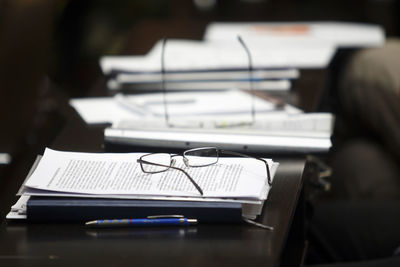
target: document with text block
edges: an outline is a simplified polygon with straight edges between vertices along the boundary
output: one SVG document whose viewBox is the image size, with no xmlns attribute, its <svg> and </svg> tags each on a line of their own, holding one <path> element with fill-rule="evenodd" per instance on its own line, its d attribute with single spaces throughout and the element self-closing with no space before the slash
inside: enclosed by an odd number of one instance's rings
<svg viewBox="0 0 400 267">
<path fill-rule="evenodd" d="M 64 152 L 46 149 L 42 159 L 34 172 L 26 182 L 25 187 L 33 189 L 42 195 L 59 193 L 65 195 L 72 194 L 108 196 L 121 196 L 127 198 L 134 198 L 142 196 L 170 196 L 199 198 L 236 198 L 254 200 L 266 200 L 270 186 L 267 181 L 265 166 L 256 160 L 249 158 L 219 158 L 218 164 L 199 168 L 188 168 L 184 166 L 181 157 L 177 157 L 176 166 L 185 170 L 204 189 L 204 196 L 200 195 L 183 173 L 173 169 L 161 173 L 149 174 L 142 171 L 137 160 L 144 153 L 92 153 Z M 268 158 L 269 166 L 275 166 L 270 170 L 274 174 L 277 166 Z"/>
</svg>

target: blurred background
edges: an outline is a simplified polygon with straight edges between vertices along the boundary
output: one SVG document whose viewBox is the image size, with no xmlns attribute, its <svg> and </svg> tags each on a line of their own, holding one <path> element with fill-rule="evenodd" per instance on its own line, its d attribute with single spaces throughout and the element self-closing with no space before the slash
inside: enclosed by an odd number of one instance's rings
<svg viewBox="0 0 400 267">
<path fill-rule="evenodd" d="M 8 187 L 7 180 L 11 177 L 24 177 L 28 170 L 18 168 L 22 166 L 28 167 L 36 155 L 43 152 L 43 148 L 50 145 L 63 126 L 64 121 L 63 110 L 70 109 L 68 102 L 69 98 L 103 95 L 107 94 L 106 82 L 99 65 L 100 57 L 106 55 L 138 55 L 147 53 L 157 41 L 163 38 L 183 38 L 201 40 L 207 25 L 211 22 L 293 22 L 332 21 L 370 23 L 382 26 L 387 37 L 398 37 L 400 33 L 400 1 L 392 0 L 192 0 L 117 0 L 113 1 L 101 0 L 0 0 L 0 153 L 9 153 L 14 163 L 9 165 L 0 163 L 0 188 Z M 301 73 L 301 78 L 294 82 L 292 90 L 298 96 L 296 103 L 303 111 L 331 110 L 320 101 L 326 88 L 335 86 L 330 76 L 330 70 L 307 70 Z M 82 142 L 91 136 L 82 137 Z M 10 192 L 15 192 L 15 188 L 10 188 Z"/>
<path fill-rule="evenodd" d="M 215 21 L 225 22 L 236 21 L 263 21 L 267 22 L 286 21 L 338 21 L 371 23 L 381 25 L 388 36 L 399 36 L 399 1 L 391 0 L 328 0 L 324 1 L 310 0 L 137 0 L 121 0 L 117 1 L 95 0 L 82 1 L 76 0 L 0 0 L 0 119 L 1 123 L 0 140 L 0 153 L 10 153 L 14 159 L 30 149 L 35 153 L 42 151 L 43 147 L 49 144 L 61 126 L 63 118 L 59 111 L 61 106 L 68 106 L 68 98 L 90 96 L 107 93 L 104 77 L 99 66 L 99 58 L 104 55 L 135 55 L 147 53 L 158 39 L 165 38 L 184 38 L 201 40 L 208 23 Z M 300 96 L 297 103 L 304 111 L 314 111 L 318 105 L 320 93 L 326 85 L 326 70 L 310 72 L 302 72 L 301 78 L 293 84 L 293 90 Z"/>
<path fill-rule="evenodd" d="M 172 0 L 121 0 L 112 2 L 104 0 L 93 1 L 65 0 L 52 1 L 40 0 L 16 0 L 10 1 L 2 0 L 0 5 L 2 49 L 1 54 L 2 76 L 5 69 L 15 74 L 15 69 L 7 64 L 18 64 L 24 77 L 35 70 L 45 72 L 52 81 L 64 87 L 71 96 L 84 96 L 92 83 L 100 75 L 98 60 L 101 55 L 136 54 L 145 54 L 161 37 L 178 38 L 201 39 L 206 25 L 213 21 L 264 21 L 268 22 L 281 21 L 339 21 L 373 23 L 383 26 L 388 37 L 399 35 L 399 3 L 394 0 L 354 0 L 350 1 L 338 0 L 319 1 L 315 0 Z"/>
<path fill-rule="evenodd" d="M 57 83 L 71 85 L 70 92 L 73 96 L 82 96 L 98 73 L 98 60 L 101 55 L 134 54 L 145 54 L 161 38 L 176 38 L 201 39 L 207 24 L 213 21 L 325 21 L 331 20 L 353 22 L 373 23 L 383 26 L 388 36 L 399 35 L 398 1 L 390 0 L 354 0 L 350 1 L 338 0 L 334 1 L 298 0 L 225 0 L 153 0 L 113 1 L 112 5 L 109 1 L 74 1 L 56 1 L 39 13 L 35 12 L 35 17 L 46 9 L 51 9 L 44 16 L 53 16 L 49 21 L 51 29 L 49 62 L 48 74 Z M 26 1 L 46 5 L 47 1 Z"/>
<path fill-rule="evenodd" d="M 61 0 L 0 0 L 0 119 L 2 127 L 0 133 L 0 150 L 14 155 L 21 153 L 29 147 L 43 148 L 40 144 L 47 144 L 55 134 L 54 125 L 62 124 L 62 117 L 57 112 L 61 104 L 59 98 L 82 97 L 90 95 L 94 88 L 104 87 L 103 91 L 95 91 L 106 93 L 104 78 L 99 66 L 99 58 L 104 55 L 130 55 L 144 54 L 149 51 L 156 41 L 163 37 L 174 38 L 202 39 L 206 24 L 215 21 L 263 21 L 267 22 L 284 21 L 338 21 L 371 23 L 381 25 L 388 36 L 399 36 L 399 1 L 391 0 L 328 0 L 324 1 L 310 0 L 143 0 L 96 1 Z M 322 71 L 309 74 L 305 72 L 292 88 L 300 94 L 299 106 L 306 111 L 313 111 L 318 104 L 320 94 L 326 84 L 326 73 Z"/>
</svg>

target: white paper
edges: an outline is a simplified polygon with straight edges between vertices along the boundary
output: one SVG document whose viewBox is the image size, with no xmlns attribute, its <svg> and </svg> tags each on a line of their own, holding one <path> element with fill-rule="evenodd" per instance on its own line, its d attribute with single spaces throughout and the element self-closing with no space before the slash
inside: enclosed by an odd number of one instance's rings
<svg viewBox="0 0 400 267">
<path fill-rule="evenodd" d="M 222 121 L 233 119 L 239 119 L 239 116 L 243 116 L 243 119 L 249 121 L 251 117 L 252 98 L 246 93 L 236 90 L 212 92 L 190 92 L 168 93 L 166 96 L 168 112 L 172 119 L 179 117 L 179 121 L 186 120 L 205 121 L 210 119 Z M 116 123 L 123 120 L 138 120 L 158 123 L 153 119 L 158 119 L 160 123 L 165 124 L 163 99 L 164 95 L 161 93 L 155 93 L 151 94 L 122 95 L 118 94 L 114 97 L 84 98 L 70 100 L 70 105 L 74 107 L 87 124 L 110 123 Z M 285 105 L 284 109 L 280 110 L 274 110 L 274 106 L 271 102 L 255 96 L 255 110 L 258 116 L 262 113 L 298 114 L 303 112 L 299 109 L 290 105 Z"/>
<path fill-rule="evenodd" d="M 134 112 L 130 109 L 123 107 L 118 103 L 111 97 L 95 97 L 93 98 L 87 98 L 71 99 L 69 103 L 78 113 L 84 121 L 88 124 L 92 124 L 111 123 L 123 119 L 137 119 L 142 118 L 142 114 L 138 112 Z"/>
<path fill-rule="evenodd" d="M 26 187 L 48 191 L 67 193 L 114 195 L 124 195 L 133 197 L 142 195 L 155 196 L 178 196 L 201 197 L 193 185 L 181 171 L 171 170 L 157 174 L 147 174 L 142 172 L 136 160 L 142 153 L 89 153 L 63 152 L 46 149 L 41 161 L 32 175 L 25 184 Z M 231 198 L 266 199 L 269 188 L 267 181 L 265 165 L 254 159 L 240 158 L 220 158 L 218 164 L 207 167 L 195 168 L 186 168 L 178 161 L 178 166 L 185 169 L 204 191 L 204 197 L 222 197 Z M 272 167 L 272 160 L 267 160 Z"/>
<path fill-rule="evenodd" d="M 235 37 L 230 42 L 208 41 L 201 41 L 172 39 L 167 42 L 164 53 L 165 71 L 196 71 L 205 70 L 209 71 L 222 70 L 248 70 L 249 59 L 245 50 Z M 269 41 L 249 39 L 245 41 L 246 45 L 251 52 L 252 64 L 253 69 L 289 68 L 322 68 L 327 66 L 331 59 L 335 51 L 334 45 L 328 42 L 312 42 L 308 41 L 303 45 L 295 44 L 291 42 Z M 162 40 L 160 40 L 154 46 L 149 54 L 142 56 L 105 56 L 101 58 L 100 63 L 102 69 L 105 74 L 109 74 L 113 70 L 120 70 L 134 72 L 160 72 L 161 64 L 161 54 Z"/>
<path fill-rule="evenodd" d="M 249 114 L 251 113 L 252 104 L 254 100 L 255 112 L 260 113 L 278 111 L 275 104 L 271 102 L 255 96 L 253 97 L 249 94 L 236 90 L 221 92 L 186 92 L 165 94 L 165 98 L 167 109 L 169 115 L 181 117 L 203 115 L 237 115 L 242 113 Z M 164 94 L 143 94 L 141 95 L 136 95 L 124 96 L 125 104 L 137 107 L 155 116 L 159 116 L 164 117 L 165 113 Z M 284 112 L 291 113 L 302 113 L 300 109 L 287 105 Z"/>
<path fill-rule="evenodd" d="M 31 196 L 21 196 L 15 204 L 11 207 L 11 211 L 18 212 L 20 214 L 25 214 L 26 212 L 26 204 L 30 197 Z"/>
<path fill-rule="evenodd" d="M 213 90 L 217 91 L 233 89 L 242 90 L 249 90 L 252 86 L 255 91 L 278 91 L 283 92 L 288 91 L 291 87 L 291 80 L 287 79 L 269 79 L 267 80 L 263 80 L 253 81 L 251 86 L 249 80 L 211 81 L 200 81 L 196 82 L 190 81 L 167 81 L 165 87 L 167 91 L 208 91 Z M 120 90 L 122 89 L 127 91 L 131 90 L 135 91 L 140 90 L 161 90 L 161 82 L 157 81 L 145 83 L 141 83 L 131 82 L 131 80 L 136 78 L 130 75 L 127 79 L 123 76 L 117 75 L 117 79 L 111 78 L 106 82 L 109 90 Z"/>
<path fill-rule="evenodd" d="M 294 79 L 298 78 L 300 74 L 297 69 L 279 69 L 275 70 L 255 70 L 250 74 L 248 70 L 244 71 L 229 71 L 207 72 L 190 72 L 166 73 L 164 76 L 160 73 L 121 73 L 117 75 L 117 81 L 121 83 L 138 83 L 161 82 L 163 79 L 167 82 L 184 82 L 182 81 L 191 82 L 199 82 L 224 81 L 224 82 L 231 81 L 236 81 L 249 80 L 251 77 L 254 81 L 258 81 L 270 79 Z"/>
<path fill-rule="evenodd" d="M 0 164 L 9 164 L 11 162 L 11 158 L 10 154 L 6 153 L 0 153 Z"/>
<path fill-rule="evenodd" d="M 177 133 L 181 132 L 184 135 L 191 132 L 215 134 L 239 134 L 252 136 L 254 135 L 277 136 L 303 137 L 316 138 L 329 138 L 332 133 L 334 121 L 334 116 L 330 113 L 301 113 L 285 114 L 277 112 L 276 113 L 257 115 L 255 123 L 249 124 L 240 124 L 237 122 L 242 122 L 249 121 L 249 115 L 245 116 L 237 115 L 233 117 L 221 117 L 220 121 L 216 115 L 213 119 L 206 116 L 196 116 L 183 118 L 171 118 L 170 123 L 175 127 L 169 127 L 165 124 L 165 120 L 144 119 L 138 120 L 121 120 L 113 124 L 111 128 L 125 130 L 142 130 L 164 131 Z"/>
<path fill-rule="evenodd" d="M 6 219 L 13 220 L 23 220 L 27 219 L 27 215 L 25 214 L 21 214 L 16 211 L 11 211 L 6 215 Z"/>
<path fill-rule="evenodd" d="M 336 47 L 360 47 L 381 46 L 385 41 L 385 33 L 383 28 L 379 25 L 355 23 L 337 22 L 268 22 L 218 23 L 210 23 L 207 27 L 204 36 L 204 40 L 218 40 L 229 41 L 240 35 L 245 39 L 255 39 L 273 42 L 290 42 L 295 45 L 300 46 L 309 45 L 306 43 L 324 42 L 332 45 Z"/>
<path fill-rule="evenodd" d="M 24 195 L 20 197 L 19 198 L 16 203 L 12 206 L 10 212 L 6 215 L 6 219 L 13 219 L 11 220 L 18 219 L 26 219 L 27 217 L 26 211 L 27 209 L 27 201 L 29 200 L 30 196 Z"/>
</svg>

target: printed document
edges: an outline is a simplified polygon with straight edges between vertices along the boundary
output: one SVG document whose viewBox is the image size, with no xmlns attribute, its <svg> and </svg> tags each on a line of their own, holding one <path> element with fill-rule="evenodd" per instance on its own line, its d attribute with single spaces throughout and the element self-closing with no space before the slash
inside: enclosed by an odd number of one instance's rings
<svg viewBox="0 0 400 267">
<path fill-rule="evenodd" d="M 173 166 L 184 169 L 204 191 L 204 196 L 200 195 L 188 178 L 180 170 L 170 169 L 161 173 L 153 174 L 143 173 L 137 159 L 144 153 L 92 153 L 64 152 L 47 149 L 36 169 L 26 182 L 25 187 L 43 191 L 43 195 L 50 192 L 69 193 L 73 194 L 114 195 L 129 196 L 133 198 L 140 196 L 169 196 L 219 198 L 238 198 L 254 200 L 265 200 L 268 194 L 269 188 L 265 164 L 258 160 L 250 158 L 219 158 L 218 163 L 207 167 L 189 168 L 185 167 L 180 156 L 176 157 L 178 162 Z M 269 166 L 275 166 L 270 169 L 273 178 L 277 166 L 272 160 L 268 159 Z"/>
</svg>

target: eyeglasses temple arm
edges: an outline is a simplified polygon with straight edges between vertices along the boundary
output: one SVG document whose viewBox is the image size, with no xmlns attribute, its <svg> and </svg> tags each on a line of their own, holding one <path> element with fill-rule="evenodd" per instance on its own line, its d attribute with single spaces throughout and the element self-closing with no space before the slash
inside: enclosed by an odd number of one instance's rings
<svg viewBox="0 0 400 267">
<path fill-rule="evenodd" d="M 217 150 L 219 154 L 225 154 L 239 156 L 250 158 L 262 161 L 266 166 L 267 173 L 268 183 L 271 187 L 272 183 L 270 172 L 269 165 L 267 161 L 261 158 L 254 157 L 249 155 L 237 152 L 224 150 L 220 149 Z"/>
<path fill-rule="evenodd" d="M 202 196 L 204 195 L 203 191 L 200 187 L 186 171 L 180 168 L 168 165 L 161 164 L 150 162 L 140 159 L 137 160 L 138 163 L 143 163 L 158 166 L 166 167 L 178 170 L 184 173 L 190 181 L 195 187 Z M 143 167 L 141 165 L 141 167 L 143 171 Z"/>
<path fill-rule="evenodd" d="M 193 179 L 186 171 L 180 168 L 172 166 L 170 166 L 170 168 L 182 171 L 187 177 L 195 187 L 202 196 L 203 196 L 203 191 L 200 187 Z"/>
<path fill-rule="evenodd" d="M 252 121 L 254 124 L 255 120 L 255 104 L 254 95 L 253 76 L 253 66 L 252 59 L 250 51 L 247 46 L 239 34 L 238 37 L 237 35 L 238 40 L 244 49 L 247 55 L 248 59 L 248 67 L 250 82 L 249 81 L 250 86 L 250 90 L 252 95 L 252 100 L 251 111 Z"/>
<path fill-rule="evenodd" d="M 161 58 L 161 68 L 162 80 L 161 82 L 163 94 L 163 101 L 165 118 L 167 126 L 170 126 L 169 121 L 169 116 L 167 107 L 166 94 L 165 75 L 165 48 L 167 40 L 165 37 L 162 41 Z"/>
</svg>

